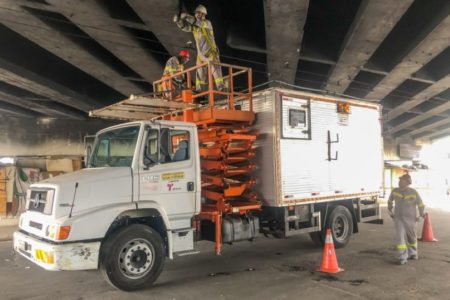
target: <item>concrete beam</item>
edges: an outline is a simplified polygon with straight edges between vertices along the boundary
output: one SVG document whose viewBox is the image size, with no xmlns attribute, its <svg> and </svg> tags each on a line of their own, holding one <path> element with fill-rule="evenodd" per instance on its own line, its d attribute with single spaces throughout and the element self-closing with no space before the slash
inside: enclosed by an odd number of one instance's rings
<svg viewBox="0 0 450 300">
<path fill-rule="evenodd" d="M 447 76 L 438 81 L 434 84 L 425 89 L 411 98 L 411 100 L 405 102 L 396 107 L 390 111 L 388 113 L 385 118 L 388 122 L 389 121 L 397 117 L 415 107 L 426 101 L 436 95 L 446 90 L 450 87 L 450 75 Z"/>
<path fill-rule="evenodd" d="M 267 70 L 269 74 L 269 79 L 282 81 L 290 84 L 294 84 L 303 36 L 303 30 L 307 15 L 309 3 L 309 0 L 272 0 L 268 1 L 264 1 L 264 8 L 266 31 L 267 65 Z"/>
<path fill-rule="evenodd" d="M 19 5 L 25 7 L 33 8 L 35 9 L 58 13 L 61 12 L 55 7 L 47 4 L 36 2 L 30 2 L 26 0 L 15 0 L 14 2 Z M 115 22 L 120 25 L 127 27 L 132 28 L 143 30 L 151 31 L 151 30 L 147 25 L 119 19 L 115 19 Z M 7 0 L 10 1 L 12 0 Z"/>
<path fill-rule="evenodd" d="M 450 101 L 447 102 L 427 111 L 420 115 L 414 117 L 394 127 L 389 129 L 388 132 L 391 134 L 398 132 L 403 129 L 406 129 L 412 126 L 412 125 L 425 120 L 428 118 L 439 114 L 445 112 L 450 109 Z"/>
<path fill-rule="evenodd" d="M 23 117 L 35 118 L 41 116 L 40 114 L 31 110 L 26 109 L 22 107 L 7 103 L 0 100 L 0 110 L 4 111 L 8 113 L 12 113 L 20 116 Z"/>
<path fill-rule="evenodd" d="M 405 136 L 413 138 L 418 135 L 425 132 L 431 131 L 442 126 L 446 126 L 450 127 L 450 118 L 447 118 L 422 127 L 415 129 L 410 132 L 401 135 L 397 135 L 397 137 Z"/>
<path fill-rule="evenodd" d="M 62 117 L 79 120 L 83 120 L 87 118 L 84 116 L 81 113 L 75 112 L 64 106 L 58 103 L 51 101 L 39 101 L 24 99 L 8 93 L 0 91 L 0 101 L 4 102 L 42 114 L 46 115 L 50 117 Z"/>
<path fill-rule="evenodd" d="M 149 82 L 159 79 L 162 73 L 162 66 L 140 45 L 138 41 L 134 38 L 121 26 L 105 12 L 101 5 L 94 0 L 86 0 L 82 2 L 78 0 L 48 0 L 47 2 L 58 8 L 63 15 L 74 23 L 81 29 L 132 69 Z"/>
<path fill-rule="evenodd" d="M 44 96 L 55 101 L 63 104 L 86 112 L 94 108 L 104 106 L 104 105 L 94 100 L 79 94 L 72 90 L 30 71 L 6 61 L 0 58 L 0 80 L 12 85 L 16 86 L 34 93 L 40 95 Z"/>
<path fill-rule="evenodd" d="M 444 129 L 432 132 L 427 133 L 429 134 L 420 135 L 422 136 L 415 138 L 418 139 L 422 139 L 426 138 L 430 140 L 441 138 L 447 136 L 445 135 L 449 135 L 450 137 L 450 127 Z"/>
<path fill-rule="evenodd" d="M 419 42 L 416 46 L 388 75 L 384 77 L 372 91 L 367 96 L 367 98 L 374 99 L 382 99 L 406 80 L 411 78 L 413 74 L 419 70 L 449 46 L 450 36 L 450 14 L 424 39 Z"/>
<path fill-rule="evenodd" d="M 348 32 L 337 64 L 331 72 L 328 82 L 326 86 L 326 90 L 337 93 L 343 93 L 357 75 L 390 32 L 411 5 L 413 0 L 394 1 L 390 0 L 376 0 L 378 1 L 363 0 L 353 22 L 351 27 Z"/>
<path fill-rule="evenodd" d="M 73 41 L 49 26 L 45 23 L 25 10 L 14 1 L 8 0 L 3 0 L 12 10 L 0 10 L 0 22 L 14 31 L 76 67 L 100 81 L 125 95 L 127 95 L 145 92 L 141 87 L 125 79 L 112 68 L 108 65 L 97 58 Z"/>
<path fill-rule="evenodd" d="M 316 58 L 308 56 L 300 55 L 300 60 L 308 61 L 316 63 L 327 64 L 333 66 L 337 65 L 335 64 L 337 63 L 330 60 Z M 364 67 L 360 69 L 362 71 L 371 73 L 385 76 L 389 75 L 389 72 Z M 415 81 L 431 84 L 435 84 L 435 80 L 421 78 L 412 76 L 409 78 Z M 366 96 L 365 99 L 375 100 L 375 99 Z"/>
<path fill-rule="evenodd" d="M 179 6 L 178 8 L 179 1 L 175 0 L 152 0 L 151 6 L 147 0 L 126 0 L 140 18 L 150 27 L 153 33 L 163 45 L 171 55 L 176 55 L 181 48 L 185 47 L 187 41 L 193 41 L 192 34 L 181 31 L 173 22 L 173 18 L 179 11 Z"/>
</svg>

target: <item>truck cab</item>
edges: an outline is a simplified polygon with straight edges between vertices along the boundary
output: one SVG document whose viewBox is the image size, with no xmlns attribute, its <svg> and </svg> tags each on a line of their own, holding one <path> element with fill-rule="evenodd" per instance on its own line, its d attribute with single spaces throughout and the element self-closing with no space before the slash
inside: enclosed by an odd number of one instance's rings
<svg viewBox="0 0 450 300">
<path fill-rule="evenodd" d="M 200 212 L 201 190 L 199 153 L 196 125 L 188 122 L 164 121 L 144 121 L 128 123 L 104 129 L 97 134 L 89 160 L 88 168 L 33 184 L 27 194 L 26 212 L 22 214 L 18 231 L 14 235 L 14 250 L 47 270 L 83 270 L 100 268 L 109 282 L 122 289 L 131 289 L 143 283 L 151 284 L 161 272 L 165 257 L 173 258 L 173 253 L 193 249 L 193 237 L 192 218 Z"/>
</svg>

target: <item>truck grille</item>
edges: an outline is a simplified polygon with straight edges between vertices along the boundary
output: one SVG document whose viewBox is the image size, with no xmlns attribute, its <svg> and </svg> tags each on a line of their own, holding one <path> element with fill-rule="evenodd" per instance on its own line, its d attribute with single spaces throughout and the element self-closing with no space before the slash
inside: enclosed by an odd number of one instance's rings
<svg viewBox="0 0 450 300">
<path fill-rule="evenodd" d="M 53 203 L 54 195 L 54 190 L 50 189 L 33 189 L 30 193 L 30 197 L 27 202 L 28 202 L 27 208 L 29 211 L 33 211 L 40 212 L 46 214 L 51 214 L 52 212 Z"/>
</svg>

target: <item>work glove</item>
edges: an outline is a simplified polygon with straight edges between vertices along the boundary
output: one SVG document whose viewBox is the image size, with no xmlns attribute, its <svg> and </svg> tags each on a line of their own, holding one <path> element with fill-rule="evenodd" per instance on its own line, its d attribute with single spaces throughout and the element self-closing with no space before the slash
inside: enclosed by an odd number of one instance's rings
<svg viewBox="0 0 450 300">
<path fill-rule="evenodd" d="M 421 214 L 423 215 L 419 215 L 416 219 L 416 222 L 418 222 L 422 219 L 424 219 L 425 215 L 426 214 Z"/>
</svg>

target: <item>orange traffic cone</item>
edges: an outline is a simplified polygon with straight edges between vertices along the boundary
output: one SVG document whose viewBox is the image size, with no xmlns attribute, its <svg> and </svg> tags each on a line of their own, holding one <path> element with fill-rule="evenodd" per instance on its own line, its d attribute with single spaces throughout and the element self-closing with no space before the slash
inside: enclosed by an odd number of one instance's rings
<svg viewBox="0 0 450 300">
<path fill-rule="evenodd" d="M 429 216 L 427 212 L 425 215 L 422 233 L 422 237 L 419 239 L 420 241 L 429 242 L 437 242 L 438 240 L 434 238 L 431 222 Z"/>
<path fill-rule="evenodd" d="M 327 229 L 326 234 L 325 244 L 324 246 L 322 262 L 320 268 L 316 271 L 327 273 L 337 273 L 345 270 L 340 268 L 339 268 L 336 255 L 335 252 L 333 240 L 331 232 L 331 229 Z"/>
</svg>

